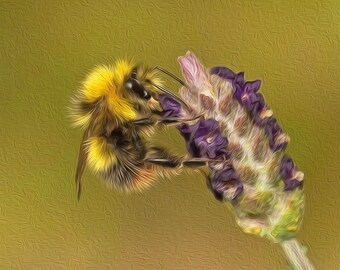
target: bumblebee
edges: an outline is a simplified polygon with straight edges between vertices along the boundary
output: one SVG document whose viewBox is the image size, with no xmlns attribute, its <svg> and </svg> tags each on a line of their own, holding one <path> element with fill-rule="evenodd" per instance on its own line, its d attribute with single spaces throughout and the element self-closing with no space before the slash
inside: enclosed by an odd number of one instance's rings
<svg viewBox="0 0 340 270">
<path fill-rule="evenodd" d="M 144 67 L 125 60 L 118 60 L 113 66 L 99 66 L 89 73 L 78 92 L 73 96 L 70 114 L 75 126 L 81 127 L 84 131 L 77 161 L 75 179 L 77 189 L 78 201 L 81 193 L 81 181 L 84 170 L 87 166 L 99 177 L 115 187 L 125 190 L 140 190 L 151 185 L 157 177 L 179 172 L 177 171 L 183 167 L 198 167 L 205 166 L 207 161 L 203 159 L 194 159 L 170 153 L 167 149 L 148 143 L 148 139 L 157 128 L 173 125 L 197 119 L 197 117 L 192 119 L 164 118 L 162 114 L 162 108 L 158 98 L 161 93 L 165 93 L 174 97 L 185 106 L 185 102 L 162 86 L 159 72 L 162 72 L 183 84 L 181 80 L 169 72 L 159 67 L 151 68 Z"/>
</svg>

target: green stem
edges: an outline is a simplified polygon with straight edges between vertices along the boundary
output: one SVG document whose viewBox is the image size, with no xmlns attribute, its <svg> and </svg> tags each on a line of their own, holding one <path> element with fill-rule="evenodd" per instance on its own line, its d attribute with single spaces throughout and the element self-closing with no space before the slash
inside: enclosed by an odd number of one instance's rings
<svg viewBox="0 0 340 270">
<path fill-rule="evenodd" d="M 292 239 L 281 242 L 281 245 L 287 257 L 287 258 L 294 270 L 314 270 L 315 268 L 311 262 L 308 258 L 306 254 L 305 248 L 300 244 L 298 240 L 294 239 Z"/>
</svg>

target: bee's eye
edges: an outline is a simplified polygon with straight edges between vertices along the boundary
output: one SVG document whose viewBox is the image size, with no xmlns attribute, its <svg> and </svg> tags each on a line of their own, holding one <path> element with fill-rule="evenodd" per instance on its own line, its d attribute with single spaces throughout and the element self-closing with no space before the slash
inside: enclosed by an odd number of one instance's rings
<svg viewBox="0 0 340 270">
<path fill-rule="evenodd" d="M 150 93 L 148 92 L 144 89 L 143 94 L 143 98 L 146 99 L 150 99 L 151 97 Z"/>
<path fill-rule="evenodd" d="M 137 95 L 141 98 L 146 99 L 150 99 L 151 97 L 150 93 L 135 79 L 131 78 L 130 79 L 126 81 L 125 86 L 127 89 L 131 90 Z"/>
</svg>

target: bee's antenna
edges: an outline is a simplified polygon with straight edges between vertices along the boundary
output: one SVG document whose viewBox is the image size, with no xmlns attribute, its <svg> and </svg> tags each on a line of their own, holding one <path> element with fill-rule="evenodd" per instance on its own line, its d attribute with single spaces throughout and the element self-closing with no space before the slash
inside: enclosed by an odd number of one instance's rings
<svg viewBox="0 0 340 270">
<path fill-rule="evenodd" d="M 172 73 L 159 66 L 157 66 L 152 69 L 154 70 L 158 70 L 162 72 L 175 80 L 181 84 L 181 85 L 186 86 L 186 84 L 180 79 L 175 75 Z"/>
<path fill-rule="evenodd" d="M 149 80 L 148 81 L 148 82 L 159 90 L 169 95 L 181 103 L 189 110 L 190 110 L 189 106 L 179 97 L 171 92 L 171 91 L 163 87 L 156 84 Z"/>
</svg>

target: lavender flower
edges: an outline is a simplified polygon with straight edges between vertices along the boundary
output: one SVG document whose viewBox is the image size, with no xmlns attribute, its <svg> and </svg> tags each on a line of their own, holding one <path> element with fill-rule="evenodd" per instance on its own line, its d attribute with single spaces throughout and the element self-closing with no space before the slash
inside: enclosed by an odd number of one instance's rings
<svg viewBox="0 0 340 270">
<path fill-rule="evenodd" d="M 275 242 L 281 242 L 284 249 L 295 265 L 303 265 L 302 269 L 312 269 L 306 257 L 300 254 L 298 263 L 289 251 L 298 252 L 300 247 L 293 238 L 301 223 L 304 205 L 303 182 L 304 174 L 299 171 L 291 158 L 283 153 L 289 141 L 289 137 L 285 134 L 266 103 L 263 96 L 260 92 L 261 80 L 246 81 L 243 72 L 237 73 L 226 67 L 214 67 L 207 71 L 194 54 L 189 52 L 184 56 L 178 58 L 187 86 L 181 88 L 180 94 L 190 107 L 190 113 L 182 108 L 179 114 L 178 107 L 172 110 L 172 115 L 181 115 L 187 118 L 203 113 L 205 117 L 200 119 L 193 125 L 183 124 L 177 128 L 185 139 L 188 153 L 194 157 L 207 157 L 215 159 L 224 158 L 224 162 L 214 162 L 209 165 L 211 172 L 209 187 L 217 199 L 231 202 L 234 208 L 238 224 L 244 232 L 264 236 Z M 169 112 L 170 100 L 163 99 L 162 103 L 166 113 Z"/>
<path fill-rule="evenodd" d="M 210 118 L 205 120 L 204 119 L 200 119 L 193 125 L 184 124 L 180 129 L 181 133 L 182 133 L 184 138 L 189 138 L 185 141 L 187 141 L 187 149 L 193 157 L 199 157 L 216 158 L 220 157 L 226 153 L 226 148 L 228 142 L 226 138 L 221 135 L 220 130 L 219 124 L 215 119 Z"/>
<path fill-rule="evenodd" d="M 214 67 L 207 72 L 194 54 L 188 53 L 179 59 L 184 77 L 189 88 L 183 87 L 180 92 L 182 97 L 190 105 L 190 112 L 186 111 L 169 97 L 163 97 L 161 101 L 166 115 L 176 116 L 180 115 L 187 118 L 203 111 L 205 116 L 193 124 L 183 124 L 177 127 L 185 140 L 188 153 L 194 157 L 206 157 L 214 159 L 224 158 L 225 162 L 210 163 L 211 175 L 210 186 L 216 197 L 227 199 L 233 203 L 238 219 L 238 223 L 245 232 L 266 236 L 275 241 L 280 241 L 292 237 L 301 222 L 303 203 L 303 194 L 301 189 L 303 185 L 303 173 L 298 171 L 292 160 L 282 154 L 288 143 L 288 137 L 283 131 L 265 101 L 263 96 L 259 91 L 261 84 L 260 80 L 246 81 L 243 72 L 237 73 L 226 67 Z M 278 185 L 279 181 L 284 185 Z"/>
</svg>

